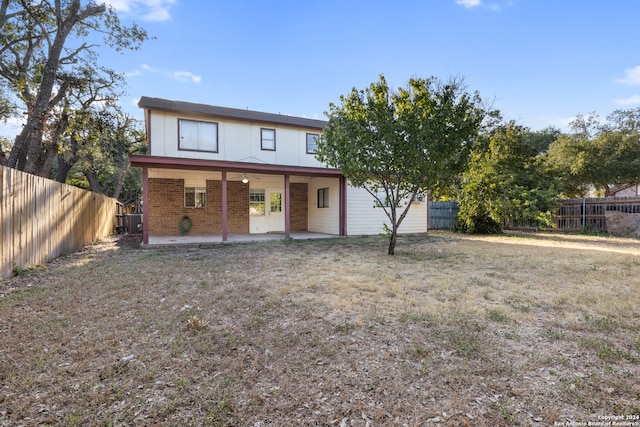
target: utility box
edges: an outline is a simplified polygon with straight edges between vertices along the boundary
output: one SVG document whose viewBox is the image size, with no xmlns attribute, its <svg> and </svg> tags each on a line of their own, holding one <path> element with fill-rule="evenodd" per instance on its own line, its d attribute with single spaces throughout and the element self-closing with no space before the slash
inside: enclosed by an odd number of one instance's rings
<svg viewBox="0 0 640 427">
<path fill-rule="evenodd" d="M 124 214 L 124 225 L 125 231 L 131 234 L 138 234 L 142 233 L 142 214 Z"/>
</svg>

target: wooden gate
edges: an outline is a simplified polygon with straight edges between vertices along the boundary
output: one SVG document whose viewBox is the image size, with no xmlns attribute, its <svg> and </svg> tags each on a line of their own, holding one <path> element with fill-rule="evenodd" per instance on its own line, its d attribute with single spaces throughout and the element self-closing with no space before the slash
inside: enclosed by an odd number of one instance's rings
<svg viewBox="0 0 640 427">
<path fill-rule="evenodd" d="M 459 207 L 458 203 L 454 201 L 450 201 L 448 202 L 429 202 L 428 207 L 428 229 L 451 229 L 456 226 Z"/>
</svg>

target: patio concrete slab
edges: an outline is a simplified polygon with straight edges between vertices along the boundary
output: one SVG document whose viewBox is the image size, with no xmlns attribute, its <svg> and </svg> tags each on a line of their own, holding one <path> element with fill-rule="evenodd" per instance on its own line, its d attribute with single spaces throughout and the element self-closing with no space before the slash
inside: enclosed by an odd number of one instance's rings
<svg viewBox="0 0 640 427">
<path fill-rule="evenodd" d="M 150 236 L 148 245 L 143 244 L 144 247 L 163 246 L 194 245 L 224 243 L 254 242 L 274 240 L 285 240 L 285 233 L 267 233 L 265 234 L 254 234 L 232 235 L 227 235 L 227 241 L 223 242 L 221 235 L 217 235 L 195 236 L 191 235 L 179 236 Z M 305 233 L 291 233 L 289 238 L 297 240 L 336 238 L 341 236 L 321 233 L 303 232 Z"/>
</svg>

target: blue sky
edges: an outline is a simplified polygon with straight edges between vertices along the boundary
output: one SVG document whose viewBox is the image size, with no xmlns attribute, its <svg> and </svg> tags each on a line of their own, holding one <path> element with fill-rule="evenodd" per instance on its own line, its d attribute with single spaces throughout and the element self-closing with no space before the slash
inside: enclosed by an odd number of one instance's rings
<svg viewBox="0 0 640 427">
<path fill-rule="evenodd" d="M 636 0 L 373 0 L 280 1 L 208 0 L 108 0 L 126 24 L 134 19 L 154 37 L 139 50 L 121 55 L 105 51 L 100 54 L 101 63 L 128 75 L 128 95 L 120 100 L 128 113 L 143 118 L 136 104 L 141 95 L 322 119 L 330 101 L 335 103 L 353 87 L 363 89 L 383 74 L 392 87 L 404 86 L 410 77 L 463 77 L 469 91 L 477 91 L 506 117 L 537 131 L 551 125 L 563 129 L 578 114 L 597 113 L 604 117 L 616 109 L 640 108 L 640 3 Z"/>
</svg>

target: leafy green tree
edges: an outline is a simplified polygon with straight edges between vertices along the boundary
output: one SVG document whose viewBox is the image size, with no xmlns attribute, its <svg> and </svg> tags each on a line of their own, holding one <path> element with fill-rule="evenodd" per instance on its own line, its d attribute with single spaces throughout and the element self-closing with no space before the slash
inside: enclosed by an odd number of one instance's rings
<svg viewBox="0 0 640 427">
<path fill-rule="evenodd" d="M 388 255 L 394 254 L 398 228 L 408 213 L 413 197 L 444 184 L 462 171 L 466 164 L 471 145 L 487 113 L 481 106 L 480 95 L 466 93 L 461 81 L 453 79 L 443 83 L 436 79 L 411 78 L 407 86 L 396 91 L 390 89 L 383 75 L 374 83 L 364 90 L 353 89 L 350 94 L 340 97 L 340 105 L 330 104 L 326 114 L 329 120 L 317 149 L 318 159 L 330 166 L 339 168 L 352 185 L 361 187 L 368 191 L 384 210 L 389 222 L 385 227 L 389 234 Z"/>
<path fill-rule="evenodd" d="M 26 122 L 21 132 L 16 138 L 7 161 L 8 165 L 30 173 L 48 176 L 52 157 L 56 151 L 55 141 L 56 131 L 60 135 L 61 126 L 55 123 L 61 109 L 61 104 L 70 90 L 86 82 L 87 70 L 91 70 L 89 75 L 98 76 L 111 72 L 97 65 L 97 46 L 88 42 L 97 36 L 104 35 L 104 43 L 117 51 L 125 49 L 138 49 L 147 38 L 147 33 L 136 25 L 128 27 L 122 26 L 114 10 L 94 1 L 68 0 L 0 0 L 0 82 L 6 90 L 11 91 L 21 103 L 18 107 L 26 112 Z"/>
<path fill-rule="evenodd" d="M 76 162 L 80 155 L 77 151 L 87 144 L 78 143 L 78 138 L 88 137 L 83 127 L 91 129 L 92 119 L 95 115 L 115 117 L 123 115 L 119 106 L 118 101 L 124 81 L 121 75 L 107 69 L 102 69 L 103 74 L 95 74 L 95 69 L 89 68 L 82 68 L 78 73 L 73 85 L 69 89 L 58 107 L 52 112 L 51 119 L 46 128 L 48 137 L 48 149 L 43 152 L 40 172 L 41 176 L 51 176 L 54 161 L 57 157 L 58 167 L 58 180 L 64 183 L 64 175 L 72 165 Z"/>
<path fill-rule="evenodd" d="M 548 127 L 540 131 L 527 131 L 527 143 L 531 148 L 531 153 L 537 155 L 541 155 L 547 152 L 551 144 L 556 141 L 561 134 L 561 132 L 558 128 Z"/>
<path fill-rule="evenodd" d="M 563 194 L 567 197 L 584 197 L 593 187 L 599 194 L 608 195 L 610 185 L 640 182 L 640 109 L 633 110 L 618 110 L 613 113 L 602 124 L 597 116 L 593 114 L 587 117 L 579 116 L 571 125 L 571 132 L 561 135 L 549 148 L 545 161 L 548 168 L 561 177 Z"/>
<path fill-rule="evenodd" d="M 484 143 L 476 146 L 470 160 L 468 168 L 463 174 L 463 180 L 460 196 L 459 226 L 463 231 L 471 233 L 500 233 L 505 220 L 537 226 L 549 226 L 552 212 L 556 206 L 557 187 L 551 174 L 547 173 L 539 160 L 539 152 L 548 142 L 549 136 L 556 132 L 534 133 L 512 121 L 495 129 L 484 136 Z"/>
<path fill-rule="evenodd" d="M 12 116 L 13 111 L 14 113 L 14 108 L 3 88 L 0 85 L 0 120 L 5 120 Z"/>
<path fill-rule="evenodd" d="M 138 122 L 115 108 L 108 108 L 97 109 L 93 108 L 75 116 L 67 129 L 65 138 L 58 156 L 58 166 L 56 179 L 60 182 L 73 183 L 84 188 L 119 199 L 125 185 L 125 181 L 128 176 L 136 176 L 129 168 L 128 154 L 146 152 L 146 140 Z M 126 198 L 130 198 L 132 194 L 126 194 Z M 127 193 L 132 191 L 128 188 Z"/>
<path fill-rule="evenodd" d="M 4 151 L 10 149 L 11 144 L 9 140 L 5 137 L 0 136 L 0 166 L 6 166 L 6 158 L 4 155 Z"/>
</svg>

